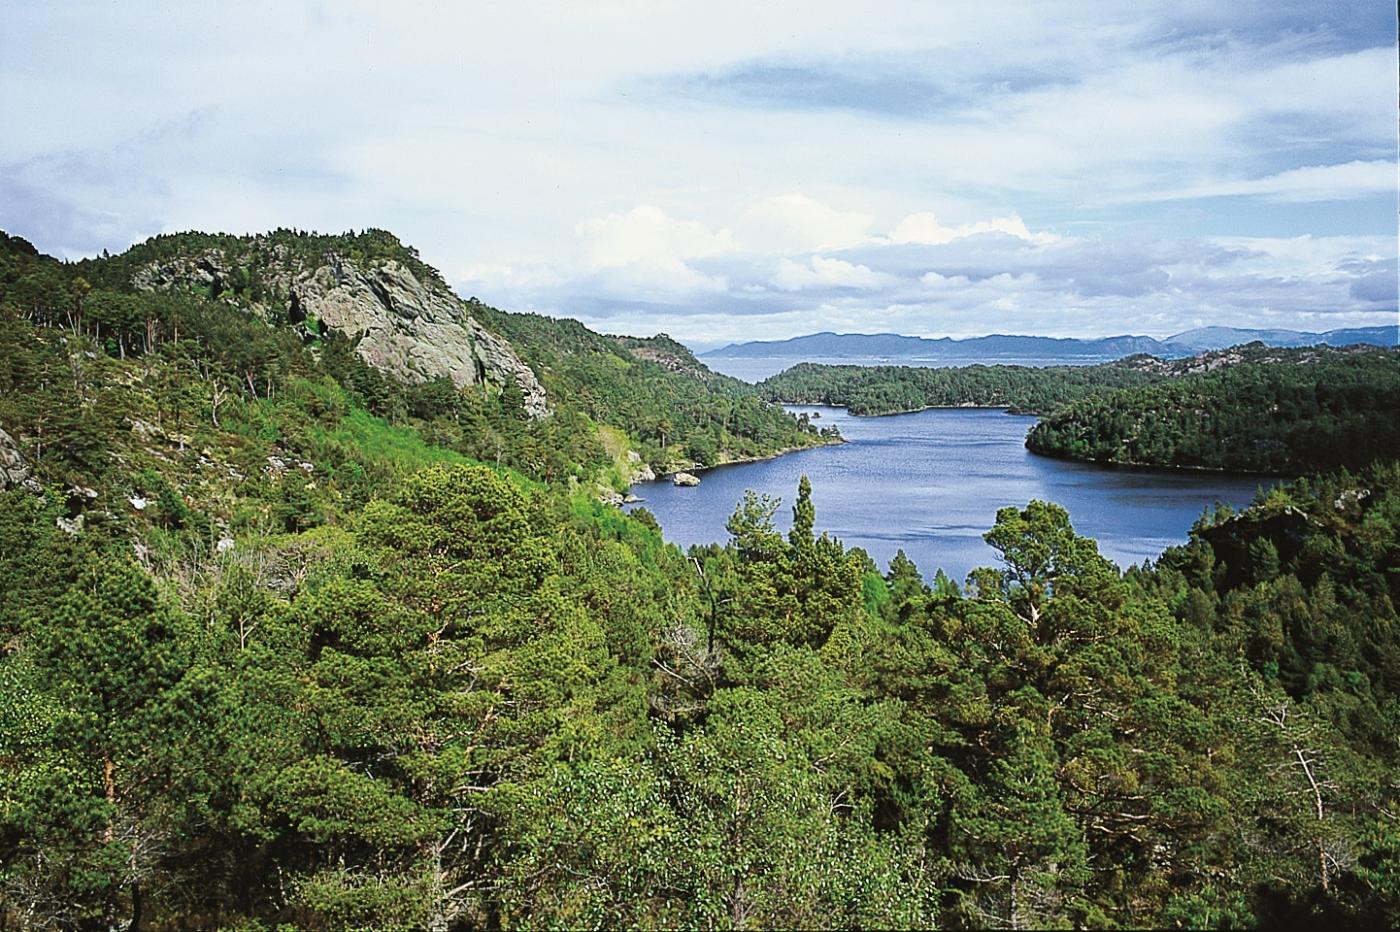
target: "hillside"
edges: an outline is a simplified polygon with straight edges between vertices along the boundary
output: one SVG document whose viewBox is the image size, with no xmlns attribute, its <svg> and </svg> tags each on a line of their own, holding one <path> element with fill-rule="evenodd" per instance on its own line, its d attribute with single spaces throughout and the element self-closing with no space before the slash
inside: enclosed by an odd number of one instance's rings
<svg viewBox="0 0 1400 932">
<path fill-rule="evenodd" d="M 1124 363 L 1159 376 L 1161 381 L 1087 397 L 1051 413 L 1029 432 L 1026 446 L 1036 453 L 1115 464 L 1163 466 L 1293 474 L 1344 467 L 1359 468 L 1375 460 L 1400 457 L 1400 429 L 1394 413 L 1400 409 L 1400 350 L 1375 348 L 1275 350 L 1256 345 L 1167 363 L 1143 358 Z"/>
<path fill-rule="evenodd" d="M 1151 382 L 1164 376 L 1146 366 L 1123 364 L 1089 366 L 1033 367 L 999 365 L 946 368 L 890 366 L 825 365 L 800 363 L 757 384 L 762 397 L 784 403 L 846 406 L 851 414 L 862 416 L 902 413 L 930 407 L 1006 407 L 1017 413 L 1044 414 L 1067 402 L 1109 390 Z"/>
<path fill-rule="evenodd" d="M 964 360 L 980 358 L 1019 357 L 1048 358 L 1117 357 L 1141 352 L 1160 353 L 1164 344 L 1150 337 L 1126 335 L 1096 339 L 1058 338 L 1001 334 L 959 339 L 945 337 L 933 339 L 892 334 L 840 334 L 824 332 L 777 341 L 758 341 L 733 344 L 702 354 L 706 357 L 784 357 L 796 359 L 826 357 L 954 358 Z"/>
<path fill-rule="evenodd" d="M 573 404 L 598 423 L 625 425 L 629 435 L 637 439 L 645 456 L 660 471 L 746 459 L 820 442 L 823 436 L 797 426 L 791 417 L 781 414 L 752 385 L 710 371 L 686 347 L 662 334 L 651 338 L 611 337 L 594 333 L 576 321 L 531 314 L 504 313 L 476 304 L 468 306 L 517 346 L 553 396 L 571 399 Z"/>
<path fill-rule="evenodd" d="M 815 432 L 759 398 L 749 386 L 712 374 L 690 356 L 682 370 L 664 352 L 685 351 L 666 339 L 619 341 L 564 322 L 534 323 L 456 298 L 435 271 L 387 232 L 325 237 L 284 230 L 260 236 L 185 234 L 158 237 L 117 256 L 64 264 L 43 256 L 25 241 L 6 236 L 0 246 L 0 307 L 4 308 L 9 391 L 0 400 L 0 424 L 41 477 L 94 488 L 112 464 L 84 453 L 94 435 L 115 436 L 124 462 L 149 461 L 174 489 L 191 478 L 187 450 L 207 450 L 206 459 L 222 460 L 230 450 L 253 446 L 245 458 L 307 462 L 318 477 L 336 467 L 322 447 L 325 437 L 360 431 L 370 422 L 464 457 L 511 467 L 534 479 L 582 481 L 620 491 L 639 473 L 764 455 L 823 441 Z M 263 467 L 218 462 L 213 470 L 258 475 Z M 173 436 L 181 457 L 169 459 L 155 438 Z M 318 497 L 337 494 L 322 478 Z"/>
</svg>

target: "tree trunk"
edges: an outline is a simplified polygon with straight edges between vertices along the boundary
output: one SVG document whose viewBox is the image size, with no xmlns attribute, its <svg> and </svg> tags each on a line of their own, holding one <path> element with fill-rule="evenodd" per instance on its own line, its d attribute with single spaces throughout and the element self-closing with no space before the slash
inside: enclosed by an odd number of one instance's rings
<svg viewBox="0 0 1400 932">
<path fill-rule="evenodd" d="M 104 844 L 111 843 L 114 837 L 114 826 L 116 801 L 115 768 L 110 753 L 103 751 L 103 774 L 105 798 L 112 810 L 108 817 L 103 833 L 102 840 Z"/>
</svg>

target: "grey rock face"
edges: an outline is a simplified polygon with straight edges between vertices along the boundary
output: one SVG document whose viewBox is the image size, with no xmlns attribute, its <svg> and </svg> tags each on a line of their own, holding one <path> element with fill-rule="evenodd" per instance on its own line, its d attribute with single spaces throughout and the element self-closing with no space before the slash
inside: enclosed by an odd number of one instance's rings
<svg viewBox="0 0 1400 932">
<path fill-rule="evenodd" d="M 693 474 L 685 472 L 677 472 L 672 475 L 673 486 L 692 487 L 701 485 L 701 480 Z"/>
<path fill-rule="evenodd" d="M 629 481 L 633 484 L 646 481 L 654 481 L 657 477 L 651 466 L 643 462 L 639 453 L 629 449 L 627 456 L 631 473 Z"/>
<path fill-rule="evenodd" d="M 24 460 L 14 439 L 4 430 L 0 428 L 0 490 L 23 484 L 31 477 L 31 469 Z"/>
<path fill-rule="evenodd" d="M 550 413 L 545 392 L 532 370 L 516 355 L 509 343 L 484 328 L 440 282 L 420 280 L 407 266 L 392 260 L 364 266 L 334 255 L 315 268 L 297 267 L 279 247 L 266 250 L 262 272 L 276 296 L 286 301 L 293 324 L 312 319 L 359 340 L 357 352 L 368 364 L 405 381 L 421 382 L 444 376 L 460 388 L 480 383 L 515 384 L 524 395 L 524 408 L 531 417 L 544 417 Z M 217 297 L 225 292 L 232 275 L 228 261 L 216 251 L 198 257 L 172 260 L 140 269 L 132 278 L 135 286 L 148 290 L 166 290 L 182 286 L 201 286 Z"/>
</svg>

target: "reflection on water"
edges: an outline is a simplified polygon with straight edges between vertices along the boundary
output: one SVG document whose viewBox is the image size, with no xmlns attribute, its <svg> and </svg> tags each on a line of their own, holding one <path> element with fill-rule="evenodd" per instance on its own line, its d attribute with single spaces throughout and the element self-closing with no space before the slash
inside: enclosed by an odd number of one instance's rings
<svg viewBox="0 0 1400 932">
<path fill-rule="evenodd" d="M 633 488 L 659 520 L 667 539 L 684 546 L 728 539 L 725 524 L 746 488 L 784 499 L 777 516 L 784 530 L 790 521 L 790 504 L 802 473 L 811 479 L 818 531 L 827 530 L 847 545 L 863 547 L 883 567 L 901 547 L 929 578 L 939 567 L 960 582 L 974 566 L 991 564 L 994 555 L 980 537 L 992 525 L 997 508 L 1043 498 L 1066 506 L 1077 532 L 1098 539 L 1101 551 L 1121 566 L 1156 557 L 1165 547 L 1182 542 L 1201 511 L 1220 500 L 1238 508 L 1248 503 L 1262 480 L 1200 473 L 1120 470 L 1033 456 L 1023 447 L 1024 435 L 1035 419 L 989 410 L 943 409 L 889 417 L 853 418 L 842 409 L 792 406 L 790 410 L 820 413 L 819 426 L 836 425 L 851 443 L 792 454 L 767 461 L 704 471 L 699 488 L 677 488 L 662 480 Z"/>
</svg>

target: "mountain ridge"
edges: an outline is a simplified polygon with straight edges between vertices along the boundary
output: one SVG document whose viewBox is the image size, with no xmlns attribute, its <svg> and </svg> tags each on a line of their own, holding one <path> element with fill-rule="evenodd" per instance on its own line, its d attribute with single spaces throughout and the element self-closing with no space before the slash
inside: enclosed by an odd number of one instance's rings
<svg viewBox="0 0 1400 932">
<path fill-rule="evenodd" d="M 1400 344 L 1400 325 L 1383 325 L 1374 327 L 1344 328 L 1318 332 L 1211 327 L 1190 329 L 1161 340 L 1145 335 L 1124 334 L 1098 338 L 1067 338 L 1012 334 L 999 334 L 955 339 L 950 337 L 928 338 L 889 333 L 873 334 L 844 334 L 825 331 L 781 340 L 735 343 L 697 355 L 701 358 L 742 358 L 828 356 L 879 356 L 906 358 L 967 358 L 1020 355 L 1044 358 L 1118 357 L 1140 353 L 1169 357 L 1182 356 L 1258 341 L 1277 347 L 1298 347 L 1318 344 L 1339 345 L 1362 343 L 1386 346 Z"/>
</svg>

